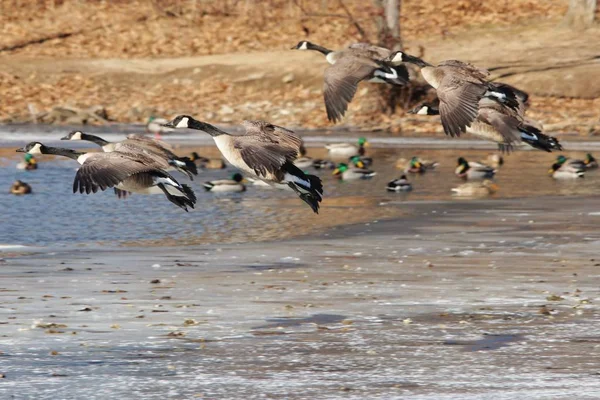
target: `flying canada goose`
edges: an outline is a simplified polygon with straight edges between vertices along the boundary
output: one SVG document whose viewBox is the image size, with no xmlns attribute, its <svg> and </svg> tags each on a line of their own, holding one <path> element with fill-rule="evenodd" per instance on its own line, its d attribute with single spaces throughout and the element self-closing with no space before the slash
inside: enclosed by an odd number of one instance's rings
<svg viewBox="0 0 600 400">
<path fill-rule="evenodd" d="M 180 115 L 166 125 L 170 127 L 196 129 L 210 134 L 221 153 L 230 164 L 242 171 L 270 183 L 285 183 L 296 192 L 299 197 L 311 207 L 314 212 L 318 214 L 319 204 L 322 200 L 323 188 L 319 177 L 306 174 L 293 164 L 298 155 L 302 141 L 294 132 L 282 127 L 274 125 L 264 121 L 243 121 L 242 125 L 245 127 L 245 134 L 233 136 L 207 123 L 196 120 L 190 116 Z"/>
<path fill-rule="evenodd" d="M 217 180 L 206 182 L 203 185 L 206 191 L 217 192 L 242 192 L 246 190 L 246 186 L 242 183 L 243 177 L 240 173 L 236 173 L 231 176 L 231 179 L 227 180 Z"/>
<path fill-rule="evenodd" d="M 396 179 L 391 181 L 387 184 L 386 189 L 389 191 L 397 192 L 404 191 L 411 191 L 412 189 L 412 184 L 408 181 L 407 176 L 403 174 L 399 179 Z"/>
<path fill-rule="evenodd" d="M 291 49 L 302 50 L 313 50 L 322 53 L 331 66 L 326 69 L 324 75 L 324 98 L 328 119 L 334 123 L 340 121 L 345 113 L 356 92 L 358 84 L 362 81 L 381 83 L 387 83 L 395 85 L 406 85 L 409 79 L 408 72 L 405 66 L 395 66 L 387 59 L 393 54 L 390 50 L 364 43 L 356 43 L 341 51 L 333 51 L 306 41 L 301 41 Z"/>
<path fill-rule="evenodd" d="M 566 162 L 555 162 L 551 167 L 547 173 L 555 179 L 563 180 L 561 179 L 570 179 L 583 178 L 585 173 L 585 166 L 582 166 L 575 163 L 571 164 Z"/>
<path fill-rule="evenodd" d="M 23 181 L 17 180 L 11 185 L 10 192 L 12 194 L 18 195 L 31 194 L 32 192 L 31 186 Z"/>
<path fill-rule="evenodd" d="M 506 86 L 498 86 L 488 81 L 489 71 L 478 68 L 470 64 L 456 60 L 448 60 L 434 66 L 417 57 L 412 56 L 400 51 L 396 51 L 388 58 L 394 65 L 402 62 L 414 64 L 421 68 L 421 73 L 426 82 L 434 88 L 440 101 L 440 112 L 442 125 L 446 134 L 452 136 L 459 136 L 477 117 L 480 99 L 488 97 L 508 106 L 515 110 L 520 107 L 515 93 Z"/>
<path fill-rule="evenodd" d="M 493 178 L 496 171 L 491 167 L 479 163 L 473 162 L 467 162 L 462 156 L 458 160 L 458 165 L 454 173 L 461 178 L 466 179 L 482 179 Z"/>
<path fill-rule="evenodd" d="M 80 131 L 73 131 L 60 139 L 75 141 L 79 140 L 88 141 L 96 144 L 101 147 L 104 152 L 108 152 L 117 151 L 125 153 L 143 152 L 146 156 L 154 158 L 160 164 L 160 168 L 164 170 L 178 170 L 184 173 L 193 181 L 193 175 L 198 175 L 198 170 L 196 165 L 189 157 L 180 157 L 176 155 L 169 149 L 167 144 L 161 141 L 149 138 L 139 135 L 128 135 L 126 139 L 120 142 L 109 142 L 97 136 L 84 133 Z"/>
<path fill-rule="evenodd" d="M 516 111 L 494 100 L 487 98 L 482 98 L 479 102 L 479 107 L 476 118 L 466 128 L 466 132 L 484 140 L 497 143 L 500 150 L 504 152 L 509 152 L 513 150 L 514 146 L 521 143 L 525 143 L 535 148 L 549 152 L 553 150 L 562 150 L 562 147 L 556 138 L 541 133 L 539 129 L 526 123 L 520 111 Z M 423 104 L 408 112 L 419 115 L 439 115 L 439 110 L 434 106 L 427 104 Z"/>
<path fill-rule="evenodd" d="M 369 146 L 367 139 L 361 136 L 358 140 L 358 146 L 350 143 L 334 143 L 326 144 L 325 147 L 328 151 L 330 157 L 335 160 L 344 161 L 356 155 L 363 156 L 365 155 L 365 147 Z"/>
<path fill-rule="evenodd" d="M 372 177 L 376 175 L 376 172 L 367 169 L 357 168 L 351 168 L 345 163 L 340 163 L 337 167 L 332 174 L 340 179 L 340 180 L 347 181 L 371 179 Z"/>
<path fill-rule="evenodd" d="M 107 153 L 103 152 L 93 153 L 78 152 L 70 149 L 45 146 L 39 142 L 31 142 L 26 146 L 15 151 L 20 152 L 26 152 L 32 154 L 45 154 L 63 156 L 78 161 L 81 165 L 76 174 L 73 184 L 73 193 L 96 193 L 99 188 L 102 192 L 107 188 L 115 188 L 124 191 L 146 194 L 164 193 L 168 200 L 188 212 L 187 206 L 193 208 L 196 201 L 195 194 L 189 186 L 180 184 L 169 174 L 160 168 L 155 159 L 142 153 L 125 153 L 117 151 Z"/>
<path fill-rule="evenodd" d="M 498 190 L 498 186 L 489 179 L 486 179 L 481 182 L 468 182 L 461 185 L 455 188 L 452 188 L 452 192 L 454 196 L 475 197 L 484 197 L 490 195 L 494 193 Z"/>
</svg>

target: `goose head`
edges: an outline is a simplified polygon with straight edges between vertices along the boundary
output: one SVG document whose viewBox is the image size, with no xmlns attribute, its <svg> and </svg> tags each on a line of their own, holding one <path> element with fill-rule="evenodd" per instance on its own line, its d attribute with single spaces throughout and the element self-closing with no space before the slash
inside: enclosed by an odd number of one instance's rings
<svg viewBox="0 0 600 400">
<path fill-rule="evenodd" d="M 191 116 L 185 115 L 179 115 L 172 120 L 162 125 L 162 126 L 172 128 L 189 128 L 190 126 L 190 122 L 194 120 Z"/>
<path fill-rule="evenodd" d="M 82 138 L 83 132 L 79 131 L 73 131 L 60 139 L 62 140 L 83 140 Z"/>
<path fill-rule="evenodd" d="M 439 111 L 431 106 L 426 104 L 423 104 L 416 107 L 409 111 L 408 112 L 409 114 L 424 115 L 439 115 Z"/>
<path fill-rule="evenodd" d="M 395 51 L 389 56 L 387 60 L 393 64 L 406 63 L 411 63 L 416 65 L 422 68 L 430 65 L 421 59 L 417 57 L 409 55 L 402 51 Z"/>
<path fill-rule="evenodd" d="M 46 146 L 39 142 L 32 142 L 22 148 L 17 149 L 16 152 L 22 152 L 32 154 L 46 154 Z"/>
<path fill-rule="evenodd" d="M 310 50 L 310 49 L 315 46 L 310 42 L 306 41 L 300 41 L 297 45 L 291 48 L 291 49 L 302 50 Z"/>
</svg>

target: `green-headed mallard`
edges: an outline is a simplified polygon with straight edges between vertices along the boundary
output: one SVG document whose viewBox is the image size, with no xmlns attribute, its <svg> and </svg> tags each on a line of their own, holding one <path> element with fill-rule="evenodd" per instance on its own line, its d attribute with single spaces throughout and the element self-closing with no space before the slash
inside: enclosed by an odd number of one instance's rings
<svg viewBox="0 0 600 400">
<path fill-rule="evenodd" d="M 598 163 L 596 159 L 589 153 L 587 153 L 585 158 L 584 161 L 583 161 L 586 167 L 586 169 L 594 169 L 598 168 Z"/>
<path fill-rule="evenodd" d="M 495 183 L 488 179 L 486 179 L 481 182 L 468 182 L 461 185 L 455 188 L 452 188 L 453 195 L 459 196 L 472 197 L 482 197 L 487 196 L 494 193 L 498 190 L 498 186 Z"/>
<path fill-rule="evenodd" d="M 340 160 L 346 160 L 351 157 L 357 155 L 361 156 L 365 154 L 365 147 L 368 147 L 369 145 L 368 141 L 363 137 L 358 138 L 358 146 L 353 144 L 347 143 L 333 143 L 325 145 L 325 148 L 328 150 L 330 158 Z"/>
<path fill-rule="evenodd" d="M 585 167 L 577 163 L 572 164 L 564 161 L 562 163 L 558 162 L 554 163 L 547 173 L 555 179 L 570 179 L 583 178 L 585 171 Z"/>
<path fill-rule="evenodd" d="M 480 179 L 493 178 L 496 171 L 491 167 L 480 163 L 472 162 L 467 162 L 465 158 L 461 157 L 457 161 L 458 165 L 454 173 L 461 178 L 466 179 Z"/>
<path fill-rule="evenodd" d="M 387 184 L 386 189 L 389 191 L 397 192 L 404 191 L 411 191 L 412 189 L 412 185 L 408 180 L 406 176 L 407 175 L 403 175 L 399 178 L 391 181 Z"/>
<path fill-rule="evenodd" d="M 26 153 L 22 162 L 18 163 L 16 167 L 17 169 L 26 170 L 33 170 L 37 169 L 38 165 L 36 160 L 32 154 Z"/>
<path fill-rule="evenodd" d="M 363 168 L 368 167 L 372 165 L 372 158 L 363 156 L 356 155 L 349 158 L 349 164 L 351 164 L 358 168 Z"/>
<path fill-rule="evenodd" d="M 575 159 L 571 159 L 566 157 L 562 155 L 559 155 L 556 160 L 556 164 L 563 165 L 567 165 L 572 167 L 576 169 L 580 169 L 583 170 L 587 168 L 585 163 L 583 160 Z"/>
<path fill-rule="evenodd" d="M 240 173 L 234 173 L 229 180 L 217 180 L 205 182 L 203 185 L 206 191 L 217 192 L 222 192 L 220 193 L 229 192 L 242 192 L 246 190 L 246 186 L 242 183 L 244 178 Z"/>
<path fill-rule="evenodd" d="M 348 181 L 364 179 L 369 179 L 376 175 L 376 172 L 367 169 L 351 168 L 345 163 L 340 163 L 334 171 L 333 170 L 333 175 L 340 177 L 341 180 Z"/>
</svg>

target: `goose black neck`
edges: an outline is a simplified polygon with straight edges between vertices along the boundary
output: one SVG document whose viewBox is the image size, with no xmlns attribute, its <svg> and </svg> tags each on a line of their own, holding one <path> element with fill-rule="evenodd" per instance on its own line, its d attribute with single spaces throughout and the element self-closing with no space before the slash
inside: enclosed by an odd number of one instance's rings
<svg viewBox="0 0 600 400">
<path fill-rule="evenodd" d="M 411 63 L 416 65 L 421 68 L 429 66 L 433 66 L 432 65 L 421 59 L 421 58 L 405 54 L 404 53 L 403 61 L 407 63 Z"/>
<path fill-rule="evenodd" d="M 188 128 L 198 130 L 200 130 L 207 133 L 213 137 L 219 136 L 227 133 L 214 126 L 204 122 L 195 120 L 191 118 L 189 122 L 188 120 Z"/>
<path fill-rule="evenodd" d="M 307 45 L 307 49 L 317 51 L 321 53 L 326 56 L 333 51 L 318 45 L 316 45 L 312 43 Z"/>
<path fill-rule="evenodd" d="M 81 133 L 81 140 L 92 142 L 102 147 L 108 144 L 109 144 L 109 142 L 97 136 L 89 134 L 83 133 Z"/>
<path fill-rule="evenodd" d="M 86 153 L 81 152 L 78 152 L 71 149 L 44 146 L 42 149 L 42 153 L 45 154 L 61 156 L 67 157 L 76 160 L 78 159 L 78 157 Z"/>
</svg>

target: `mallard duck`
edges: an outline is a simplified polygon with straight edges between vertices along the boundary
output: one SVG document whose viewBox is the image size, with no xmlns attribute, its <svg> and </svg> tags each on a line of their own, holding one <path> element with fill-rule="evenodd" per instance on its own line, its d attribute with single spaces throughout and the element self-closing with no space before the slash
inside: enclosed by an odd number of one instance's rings
<svg viewBox="0 0 600 400">
<path fill-rule="evenodd" d="M 334 171 L 333 170 L 333 175 L 338 176 L 341 180 L 348 181 L 363 179 L 369 179 L 376 175 L 376 172 L 367 169 L 351 168 L 345 163 L 340 163 Z"/>
<path fill-rule="evenodd" d="M 459 196 L 472 197 L 482 197 L 487 196 L 494 193 L 498 190 L 498 186 L 489 179 L 486 179 L 481 182 L 468 182 L 461 185 L 455 188 L 452 188 L 453 195 Z"/>
<path fill-rule="evenodd" d="M 146 128 L 147 132 L 152 133 L 157 137 L 160 138 L 160 134 L 169 133 L 174 129 L 164 126 L 169 121 L 163 118 L 159 118 L 152 116 L 150 116 L 147 123 Z"/>
<path fill-rule="evenodd" d="M 598 163 L 596 159 L 589 153 L 587 153 L 585 158 L 584 161 L 583 161 L 586 167 L 586 169 L 594 169 L 598 168 Z"/>
<path fill-rule="evenodd" d="M 403 175 L 399 178 L 389 182 L 386 187 L 387 190 L 390 191 L 398 192 L 403 191 L 411 191 L 412 189 L 412 185 L 408 180 L 406 176 L 407 175 Z"/>
<path fill-rule="evenodd" d="M 586 169 L 586 165 L 584 161 L 583 160 L 575 159 L 571 159 L 566 157 L 562 155 L 561 155 L 556 158 L 556 163 L 560 165 L 568 165 L 573 167 L 577 169 Z"/>
<path fill-rule="evenodd" d="M 299 157 L 294 161 L 294 165 L 299 168 L 303 169 L 308 168 L 313 166 L 313 164 L 314 160 L 310 157 L 306 156 L 306 148 L 302 145 L 299 150 Z"/>
<path fill-rule="evenodd" d="M 336 167 L 335 163 L 329 160 L 325 160 L 317 159 L 313 161 L 313 168 L 318 169 L 328 169 L 332 170 Z"/>
<path fill-rule="evenodd" d="M 328 150 L 330 158 L 335 159 L 342 160 L 346 160 L 351 157 L 358 155 L 363 156 L 365 153 L 365 147 L 369 147 L 369 144 L 365 137 L 360 137 L 358 140 L 358 146 L 353 144 L 347 143 L 333 143 L 325 145 L 325 148 Z"/>
<path fill-rule="evenodd" d="M 196 164 L 199 167 L 203 169 L 222 169 L 226 168 L 226 164 L 223 160 L 219 158 L 215 158 L 211 159 L 204 157 L 200 156 L 197 152 L 192 152 L 190 156 L 190 160 Z"/>
<path fill-rule="evenodd" d="M 488 165 L 496 169 L 503 165 L 504 161 L 502 156 L 498 154 L 489 154 L 486 158 L 486 159 L 481 161 L 480 164 L 484 165 Z"/>
<path fill-rule="evenodd" d="M 474 162 L 468 162 L 462 156 L 458 160 L 458 165 L 455 171 L 456 175 L 464 179 L 480 179 L 493 178 L 496 171 L 491 167 L 480 163 Z"/>
<path fill-rule="evenodd" d="M 349 163 L 353 165 L 358 168 L 363 168 L 371 166 L 373 161 L 371 157 L 369 157 L 356 155 L 354 156 L 349 158 Z"/>
<path fill-rule="evenodd" d="M 180 115 L 166 125 L 175 128 L 187 128 L 203 131 L 211 136 L 221 153 L 229 163 L 249 176 L 253 176 L 271 183 L 283 183 L 293 189 L 300 199 L 310 206 L 314 213 L 318 213 L 323 191 L 321 179 L 314 175 L 308 175 L 293 164 L 298 155 L 302 142 L 301 138 L 292 131 L 280 126 L 274 125 L 265 121 L 242 121 L 246 132 L 236 135 L 232 135 L 210 124 L 197 120 L 187 115 Z"/>
<path fill-rule="evenodd" d="M 26 170 L 33 170 L 37 169 L 38 165 L 33 155 L 26 153 L 23 161 L 17 164 L 17 169 Z"/>
<path fill-rule="evenodd" d="M 405 172 L 416 173 L 420 173 L 425 172 L 426 168 L 421 162 L 419 158 L 415 156 L 408 160 L 404 158 L 401 158 L 396 161 L 396 168 L 403 170 Z"/>
<path fill-rule="evenodd" d="M 19 180 L 16 180 L 12 185 L 10 189 L 10 194 L 21 195 L 33 193 L 30 185 L 26 183 Z"/>
<path fill-rule="evenodd" d="M 585 173 L 585 168 L 576 163 L 575 164 L 571 164 L 563 161 L 563 163 L 554 163 L 548 171 L 549 175 L 556 179 L 570 179 L 583 178 Z"/>
<path fill-rule="evenodd" d="M 206 191 L 217 192 L 242 192 L 246 190 L 246 186 L 242 183 L 244 178 L 240 173 L 236 173 L 231 176 L 231 179 L 227 180 L 217 180 L 206 182 L 203 185 Z"/>
</svg>

